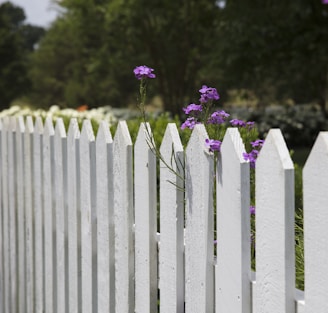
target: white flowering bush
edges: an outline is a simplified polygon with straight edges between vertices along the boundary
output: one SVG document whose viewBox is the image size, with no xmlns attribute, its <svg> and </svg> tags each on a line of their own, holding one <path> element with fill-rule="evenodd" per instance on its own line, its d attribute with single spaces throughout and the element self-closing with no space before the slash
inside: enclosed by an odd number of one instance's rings
<svg viewBox="0 0 328 313">
<path fill-rule="evenodd" d="M 117 120 L 112 111 L 112 107 L 108 106 L 101 107 L 89 110 L 77 110 L 69 108 L 62 109 L 58 106 L 55 105 L 50 107 L 48 111 L 41 109 L 32 109 L 28 107 L 13 106 L 8 109 L 4 110 L 0 112 L 0 118 L 8 116 L 24 116 L 22 117 L 30 116 L 34 118 L 40 117 L 44 120 L 48 117 L 52 118 L 55 123 L 58 118 L 62 119 L 67 127 L 71 118 L 76 118 L 80 125 L 84 119 L 88 119 L 92 122 L 93 126 L 97 128 L 97 127 L 101 121 L 105 121 L 111 126 L 117 122 Z"/>
</svg>

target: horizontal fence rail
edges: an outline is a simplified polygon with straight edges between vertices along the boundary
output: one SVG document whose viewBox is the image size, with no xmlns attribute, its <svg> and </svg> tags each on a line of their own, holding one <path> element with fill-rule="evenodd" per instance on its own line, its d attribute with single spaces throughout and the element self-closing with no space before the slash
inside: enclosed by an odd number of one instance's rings
<svg viewBox="0 0 328 313">
<path fill-rule="evenodd" d="M 61 119 L 54 125 L 51 119 L 13 118 L 0 119 L 0 313 L 115 313 L 184 313 L 328 313 L 328 219 L 327 200 L 328 180 L 328 132 L 321 132 L 304 167 L 305 283 L 304 293 L 295 289 L 294 212 L 294 167 L 281 132 L 277 129 L 270 130 L 257 162 L 256 173 L 256 273 L 251 272 L 250 199 L 250 164 L 243 159 L 244 145 L 237 128 L 228 128 L 217 160 L 205 147 L 206 131 L 203 125 L 196 125 L 185 150 L 181 143 L 176 124 L 168 124 L 160 147 L 161 161 L 157 159 L 152 144 L 151 130 L 149 124 L 141 124 L 135 144 L 133 145 L 126 122 L 120 122 L 113 138 L 106 123 L 101 123 L 95 135 L 89 120 L 84 120 L 81 131 L 76 120 L 72 118 L 67 132 Z"/>
</svg>

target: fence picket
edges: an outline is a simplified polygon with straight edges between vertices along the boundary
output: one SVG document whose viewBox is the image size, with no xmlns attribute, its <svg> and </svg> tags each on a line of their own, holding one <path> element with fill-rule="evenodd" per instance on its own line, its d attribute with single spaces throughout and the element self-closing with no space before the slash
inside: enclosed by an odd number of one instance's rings
<svg viewBox="0 0 328 313">
<path fill-rule="evenodd" d="M 3 232 L 4 228 L 3 221 L 3 204 L 1 200 L 0 203 L 0 274 L 0 313 L 4 313 L 4 253 L 5 255 L 4 246 L 4 241 Z M 3 173 L 2 162 L 2 157 L 3 159 L 2 152 L 3 149 L 2 144 L 2 138 L 3 124 L 1 118 L 0 120 L 0 173 Z M 0 178 L 0 199 L 3 199 L 2 186 L 2 175 Z"/>
<path fill-rule="evenodd" d="M 17 271 L 18 267 L 17 252 L 17 223 L 16 219 L 17 199 L 17 195 L 15 186 L 16 182 L 16 120 L 13 116 L 9 118 L 8 139 L 8 185 L 9 199 L 8 203 L 9 213 L 9 236 L 10 258 L 10 280 L 11 288 L 10 292 L 11 312 L 16 312 L 17 308 L 17 298 L 18 294 L 17 291 L 18 283 L 17 285 L 18 278 Z"/>
<path fill-rule="evenodd" d="M 34 232 L 33 227 L 33 208 L 32 185 L 32 173 L 33 143 L 33 139 L 34 127 L 32 118 L 29 115 L 26 120 L 24 139 L 24 182 L 23 180 L 24 188 L 25 218 L 25 241 L 26 245 L 25 249 L 26 257 L 26 313 L 34 313 L 34 251 L 33 236 Z"/>
<path fill-rule="evenodd" d="M 57 311 L 63 313 L 68 312 L 68 303 L 67 299 L 68 289 L 67 275 L 68 271 L 67 266 L 67 227 L 68 229 L 67 220 L 66 200 L 67 180 L 66 174 L 67 172 L 66 156 L 67 158 L 67 141 L 64 123 L 60 117 L 56 123 L 54 138 L 54 175 L 55 197 L 56 247 L 56 263 L 57 269 L 56 274 L 56 278 Z"/>
<path fill-rule="evenodd" d="M 157 224 L 157 195 L 156 172 L 156 156 L 149 145 L 151 140 L 153 141 L 151 133 L 150 125 L 141 123 L 134 148 L 134 173 L 135 207 L 135 312 L 140 313 L 144 313 L 157 312 Z"/>
<path fill-rule="evenodd" d="M 132 143 L 126 122 L 122 121 L 118 123 L 114 139 L 113 147 L 114 155 L 114 187 L 115 191 L 114 200 L 115 243 L 115 297 L 116 313 L 134 313 L 134 261 L 133 228 L 134 219 L 133 218 L 133 181 L 132 158 Z"/>
<path fill-rule="evenodd" d="M 250 186 L 250 178 L 249 165 L 243 158 L 243 154 L 245 150 L 239 131 L 235 128 L 229 128 L 226 133 L 223 141 L 217 167 L 217 204 L 216 208 L 217 248 L 216 285 L 216 312 L 221 313 L 251 313 L 250 290 L 250 216 L 249 212 Z"/>
<path fill-rule="evenodd" d="M 52 121 L 50 117 L 48 117 L 45 122 L 43 136 L 43 147 L 42 151 L 43 163 L 43 193 L 48 196 L 43 197 L 44 229 L 44 265 L 45 311 L 48 313 L 56 312 L 55 301 L 56 303 L 56 271 L 55 230 L 54 226 L 55 222 L 55 214 L 53 206 L 54 196 L 53 192 L 54 184 L 54 140 L 54 129 Z"/>
<path fill-rule="evenodd" d="M 214 308 L 213 305 L 214 288 L 213 273 L 214 228 L 213 223 L 213 188 L 214 168 L 213 155 L 207 152 L 205 146 L 205 141 L 207 134 L 204 125 L 196 125 L 189 141 L 186 151 L 186 223 L 185 246 L 185 281 L 186 279 L 185 291 L 186 313 L 196 313 L 203 312 L 212 313 Z"/>
<path fill-rule="evenodd" d="M 67 213 L 67 218 L 69 226 L 68 229 L 68 297 L 69 307 L 68 312 L 73 313 L 77 313 L 81 311 L 81 274 L 80 276 L 81 269 L 80 262 L 81 256 L 80 245 L 81 241 L 80 218 L 80 201 L 79 186 L 80 178 L 79 171 L 80 173 L 79 143 L 80 133 L 77 121 L 75 118 L 70 120 L 67 136 L 67 206 L 68 204 Z"/>
<path fill-rule="evenodd" d="M 295 289 L 294 236 L 294 168 L 280 130 L 270 130 L 257 161 L 256 176 L 256 274 L 250 272 L 250 174 L 249 165 L 243 158 L 244 147 L 237 128 L 227 129 L 218 158 L 216 177 L 217 263 L 214 267 L 214 156 L 205 148 L 206 131 L 203 125 L 195 125 L 184 156 L 176 124 L 168 124 L 160 149 L 162 158 L 160 162 L 160 234 L 157 234 L 157 199 L 156 158 L 148 144 L 150 129 L 148 124 L 141 124 L 134 149 L 126 122 L 119 122 L 113 141 L 107 124 L 101 122 L 96 139 L 90 121 L 85 120 L 80 134 L 77 119 L 71 119 L 67 136 L 62 119 L 57 120 L 55 130 L 51 118 L 47 118 L 44 125 L 39 117 L 33 126 L 32 117 L 23 118 L 9 117 L 0 120 L 0 313 L 114 312 L 119 313 L 157 313 L 158 277 L 160 294 L 160 311 L 164 313 L 215 313 L 297 313 L 327 313 L 328 255 L 326 244 L 328 240 L 327 214 L 328 162 L 328 131 L 320 133 L 303 170 L 305 262 L 305 293 Z"/>
<path fill-rule="evenodd" d="M 171 123 L 167 126 L 160 149 L 163 159 L 172 169 L 171 171 L 161 160 L 160 167 L 160 238 L 159 261 L 159 268 L 160 278 L 159 282 L 160 296 L 160 313 L 184 313 L 184 271 L 183 267 L 184 241 L 184 178 L 184 152 L 175 123 Z"/>
<path fill-rule="evenodd" d="M 4 289 L 2 300 L 3 298 L 3 307 L 5 313 L 11 313 L 10 298 L 11 283 L 10 278 L 10 257 L 9 234 L 9 209 L 8 205 L 9 201 L 8 188 L 9 173 L 8 166 L 8 134 L 9 118 L 5 117 L 2 122 L 1 140 L 2 146 L 1 152 L 2 158 L 2 206 L 3 238 L 3 250 L 4 254 L 3 261 L 3 275 L 4 281 L 3 285 Z"/>
<path fill-rule="evenodd" d="M 114 209 L 113 170 L 113 141 L 110 133 L 108 124 L 104 122 L 100 123 L 96 139 L 96 163 L 97 195 L 97 228 L 98 272 L 97 276 L 98 282 L 98 290 L 97 299 L 99 312 L 114 312 L 115 306 L 115 281 L 114 254 L 115 250 L 114 241 Z"/>
<path fill-rule="evenodd" d="M 295 312 L 294 287 L 295 289 L 294 256 L 294 168 L 285 142 L 279 129 L 271 129 L 267 137 L 256 164 L 256 286 L 255 313 L 273 313 L 277 312 L 286 313 Z"/>
<path fill-rule="evenodd" d="M 15 163 L 16 171 L 16 183 L 15 183 L 17 195 L 17 202 L 16 206 L 17 214 L 17 244 L 18 272 L 17 288 L 18 304 L 18 312 L 24 312 L 26 307 L 26 299 L 25 270 L 26 272 L 25 263 L 25 220 L 24 197 L 24 153 L 23 155 L 24 147 L 24 138 L 25 128 L 24 121 L 23 117 L 19 117 L 15 119 L 16 127 L 16 165 Z"/>
<path fill-rule="evenodd" d="M 96 266 L 97 261 L 96 256 L 96 218 L 95 195 L 95 178 L 93 174 L 95 171 L 95 139 L 90 120 L 84 120 L 81 132 L 80 145 L 80 173 L 81 187 L 80 194 L 81 198 L 80 202 L 81 208 L 81 269 L 82 275 L 81 279 L 82 287 L 82 313 L 97 312 L 97 303 L 95 296 L 97 293 Z"/>
<path fill-rule="evenodd" d="M 35 312 L 40 313 L 44 312 L 44 265 L 43 261 L 44 253 L 44 245 L 43 222 L 43 192 L 44 194 L 43 185 L 43 151 L 43 131 L 44 129 L 42 121 L 40 117 L 37 117 L 35 123 L 35 127 L 33 137 L 33 195 L 34 217 L 34 225 L 35 265 Z"/>
<path fill-rule="evenodd" d="M 318 137 L 304 167 L 303 173 L 304 199 L 304 239 L 305 261 L 305 312 L 310 313 L 314 312 L 319 313 L 328 312 L 327 292 L 328 282 L 328 253 L 327 249 L 328 233 L 328 213 L 327 209 L 328 197 L 327 189 L 328 185 L 328 160 L 327 156 L 328 132 L 321 132 Z"/>
</svg>

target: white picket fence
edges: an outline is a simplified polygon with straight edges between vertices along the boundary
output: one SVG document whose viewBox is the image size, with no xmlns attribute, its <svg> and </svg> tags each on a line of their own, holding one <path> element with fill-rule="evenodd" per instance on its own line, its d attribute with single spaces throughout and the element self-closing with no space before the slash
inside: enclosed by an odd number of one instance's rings
<svg viewBox="0 0 328 313">
<path fill-rule="evenodd" d="M 76 120 L 72 119 L 67 134 L 60 118 L 54 126 L 49 118 L 43 124 L 40 119 L 4 118 L 0 123 L 0 174 L 1 205 L 0 224 L 0 313 L 77 313 L 133 313 L 183 313 L 328 313 L 328 133 L 321 132 L 304 168 L 305 279 L 305 292 L 295 291 L 294 238 L 294 168 L 280 130 L 274 129 L 269 132 L 257 163 L 256 179 L 256 279 L 250 265 L 250 175 L 249 164 L 243 160 L 244 146 L 236 128 L 228 129 L 222 145 L 222 150 L 216 168 L 213 157 L 204 146 L 206 131 L 202 125 L 196 126 L 184 153 L 175 123 L 168 125 L 160 149 L 163 157 L 180 175 L 173 173 L 161 161 L 159 181 L 157 180 L 156 159 L 147 142 L 146 125 L 142 124 L 134 147 L 125 121 L 120 122 L 113 140 L 106 123 L 101 123 L 96 138 L 88 120 L 84 121 L 81 133 Z M 216 204 L 217 251 L 214 257 L 214 200 Z M 159 219 L 160 233 L 157 232 L 158 208 L 160 213 Z M 214 186 L 216 186 L 216 199 L 212 199 Z M 157 202 L 157 188 L 160 188 L 160 198 Z"/>
</svg>

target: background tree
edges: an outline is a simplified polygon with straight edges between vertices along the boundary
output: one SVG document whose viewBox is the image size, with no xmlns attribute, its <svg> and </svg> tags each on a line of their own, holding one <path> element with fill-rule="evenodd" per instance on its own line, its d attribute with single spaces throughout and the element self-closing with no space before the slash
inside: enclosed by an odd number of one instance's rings
<svg viewBox="0 0 328 313">
<path fill-rule="evenodd" d="M 164 102 L 164 109 L 174 114 L 181 114 L 181 107 L 192 101 L 197 101 L 197 90 L 204 84 L 217 87 L 224 101 L 229 89 L 244 89 L 255 95 L 262 107 L 272 103 L 279 103 L 291 98 L 295 103 L 318 102 L 324 112 L 327 102 L 328 26 L 328 7 L 319 0 L 280 1 L 266 0 L 228 0 L 224 1 L 204 0 L 195 1 L 171 0 L 63 0 L 58 2 L 64 12 L 47 32 L 30 59 L 30 78 L 33 83 L 33 103 L 48 106 L 55 103 L 75 107 L 87 103 L 90 107 L 104 105 L 123 106 L 136 101 L 137 87 L 132 72 L 135 66 L 144 64 L 154 68 L 158 78 L 150 85 L 150 95 L 160 94 Z M 32 38 L 32 31 L 23 38 Z"/>
<path fill-rule="evenodd" d="M 30 82 L 28 78 L 27 71 L 28 56 L 34 49 L 35 44 L 43 34 L 44 30 L 42 28 L 24 24 L 25 16 L 24 11 L 19 7 L 15 6 L 9 2 L 6 2 L 0 5 L 0 109 L 3 109 L 9 106 L 10 102 L 20 96 L 26 95 L 30 88 Z"/>
<path fill-rule="evenodd" d="M 64 0 L 59 3 L 67 12 L 49 31 L 35 54 L 33 76 L 39 101 L 48 102 L 64 102 L 72 106 L 84 103 L 94 106 L 109 104 L 114 105 L 126 104 L 132 94 L 136 94 L 135 82 L 131 71 L 136 65 L 146 64 L 155 68 L 159 83 L 153 90 L 160 94 L 164 101 L 165 110 L 179 114 L 181 108 L 199 86 L 200 81 L 198 73 L 206 61 L 204 57 L 215 39 L 213 24 L 216 10 L 215 1 L 172 1 L 116 0 L 112 1 L 88 0 Z M 58 72 L 58 68 L 63 70 L 63 66 L 70 69 L 66 74 Z M 49 99 L 41 94 L 41 89 L 53 97 Z M 48 81 L 44 81 L 44 76 L 50 77 Z"/>
<path fill-rule="evenodd" d="M 323 4 L 320 0 L 287 1 L 283 2 L 266 0 L 262 1 L 254 0 L 228 0 L 225 9 L 221 11 L 218 27 L 219 40 L 211 61 L 215 61 L 214 55 L 218 55 L 214 68 L 220 67 L 225 74 L 221 80 L 225 89 L 234 88 L 248 88 L 255 91 L 260 99 L 260 103 L 264 106 L 273 101 L 281 101 L 287 98 L 291 98 L 297 103 L 303 103 L 313 101 L 317 101 L 325 112 L 325 103 L 327 99 L 328 32 L 328 6 Z"/>
<path fill-rule="evenodd" d="M 139 44 L 134 46 L 147 52 L 147 57 L 151 59 L 151 64 L 155 67 L 158 77 L 159 87 L 159 91 L 163 98 L 165 109 L 175 114 L 181 114 L 181 107 L 193 99 L 201 85 L 202 76 L 200 75 L 200 71 L 208 61 L 207 57 L 208 53 L 213 47 L 216 40 L 216 35 L 214 25 L 219 8 L 216 5 L 216 1 L 200 0 L 182 1 L 184 0 L 166 1 L 156 0 L 151 2 L 143 0 L 132 0 L 132 15 L 130 24 L 139 27 L 133 27 L 132 34 Z M 209 84 L 210 81 L 203 81 Z"/>
<path fill-rule="evenodd" d="M 127 103 L 128 95 L 132 94 L 131 85 L 126 77 L 131 76 L 133 60 L 128 52 L 132 44 L 126 37 L 127 30 L 124 26 L 125 19 L 120 19 L 124 13 L 121 9 L 123 1 L 64 0 L 60 2 L 66 13 L 54 23 L 40 43 L 40 47 L 33 56 L 31 70 L 31 76 L 34 83 L 34 100 L 44 106 L 48 106 L 55 103 L 67 106 L 76 107 L 83 104 L 87 104 L 92 107 L 110 104 L 114 106 L 119 106 Z"/>
</svg>

